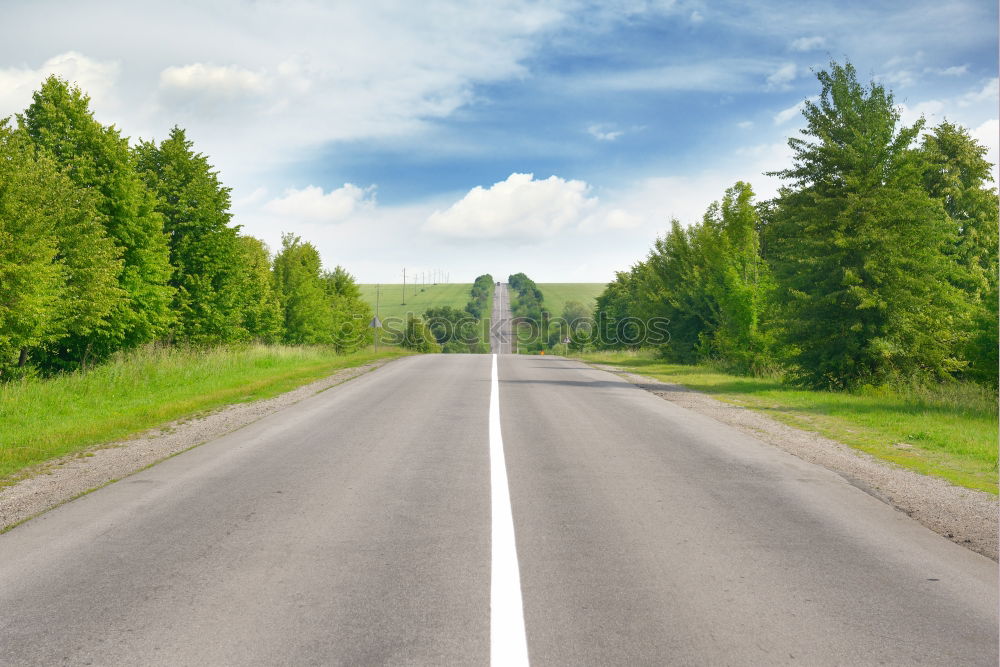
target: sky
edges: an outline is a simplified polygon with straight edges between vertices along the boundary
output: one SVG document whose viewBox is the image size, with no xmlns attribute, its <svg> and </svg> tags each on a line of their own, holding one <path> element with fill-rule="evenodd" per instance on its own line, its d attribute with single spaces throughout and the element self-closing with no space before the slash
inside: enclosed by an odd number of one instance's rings
<svg viewBox="0 0 1000 667">
<path fill-rule="evenodd" d="M 821 90 L 814 74 L 834 60 L 853 62 L 862 81 L 877 81 L 893 91 L 904 122 L 949 120 L 963 125 L 988 148 L 991 162 L 998 156 L 998 3 L 985 0 L 807 1 L 555 0 L 547 2 L 443 0 L 326 2 L 294 0 L 118 1 L 0 0 L 0 118 L 23 111 L 40 82 L 52 72 L 76 83 L 90 95 L 95 116 L 133 139 L 162 140 L 174 125 L 182 126 L 232 190 L 234 222 L 276 250 L 283 233 L 294 233 L 317 246 L 328 269 L 341 264 L 364 283 L 401 281 L 404 266 L 409 276 L 437 271 L 460 283 L 489 272 L 499 279 L 521 270 L 538 282 L 605 282 L 643 258 L 673 217 L 690 225 L 737 180 L 749 181 L 760 199 L 774 196 L 780 181 L 764 173 L 790 165 L 787 140 L 802 130 L 801 103 Z"/>
</svg>

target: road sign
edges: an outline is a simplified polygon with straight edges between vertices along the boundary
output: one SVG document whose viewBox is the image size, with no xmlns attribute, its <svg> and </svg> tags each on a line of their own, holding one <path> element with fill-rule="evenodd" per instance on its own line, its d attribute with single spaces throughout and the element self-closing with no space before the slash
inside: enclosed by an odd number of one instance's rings
<svg viewBox="0 0 1000 667">
<path fill-rule="evenodd" d="M 377 329 L 382 327 L 382 324 L 380 320 L 376 315 L 375 317 L 373 317 L 369 325 L 370 329 L 371 328 Z"/>
</svg>

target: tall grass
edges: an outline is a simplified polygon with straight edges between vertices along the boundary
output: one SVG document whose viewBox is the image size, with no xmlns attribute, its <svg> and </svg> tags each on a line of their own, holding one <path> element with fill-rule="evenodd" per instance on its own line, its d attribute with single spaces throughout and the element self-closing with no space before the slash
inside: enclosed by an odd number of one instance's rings
<svg viewBox="0 0 1000 667">
<path fill-rule="evenodd" d="M 379 358 L 403 355 L 398 349 L 367 350 L 341 356 L 326 347 L 250 346 L 242 348 L 184 349 L 145 349 L 123 354 L 91 370 L 42 379 L 33 378 L 0 385 L 0 485 L 12 482 L 23 469 L 53 458 L 80 451 L 94 445 L 120 439 L 169 421 L 229 404 L 270 397 L 328 375 L 340 369 L 362 365 Z"/>
<path fill-rule="evenodd" d="M 954 382 L 928 386 L 867 387 L 854 392 L 813 391 L 785 385 L 778 375 L 751 377 L 733 375 L 707 365 L 692 366 L 666 363 L 647 352 L 586 354 L 584 360 L 605 363 L 711 394 L 722 400 L 763 412 L 790 425 L 815 431 L 878 457 L 925 474 L 941 477 L 961 486 L 997 493 L 998 435 L 997 395 L 991 388 L 972 383 Z"/>
</svg>

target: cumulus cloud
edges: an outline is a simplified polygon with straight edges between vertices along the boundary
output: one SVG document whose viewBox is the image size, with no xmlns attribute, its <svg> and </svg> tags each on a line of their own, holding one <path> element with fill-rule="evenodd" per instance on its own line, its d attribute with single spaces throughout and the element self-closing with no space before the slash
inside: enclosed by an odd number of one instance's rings
<svg viewBox="0 0 1000 667">
<path fill-rule="evenodd" d="M 826 39 L 821 36 L 812 36 L 808 37 L 801 37 L 796 39 L 791 42 L 790 47 L 791 50 L 801 52 L 806 52 L 820 49 L 826 46 Z"/>
<path fill-rule="evenodd" d="M 779 68 L 767 77 L 767 90 L 786 90 L 790 87 L 789 84 L 797 77 L 797 69 L 795 63 L 787 63 L 779 67 Z"/>
<path fill-rule="evenodd" d="M 517 243 L 551 237 L 566 228 L 580 223 L 597 207 L 598 199 L 589 195 L 590 187 L 583 181 L 565 179 L 555 176 L 542 180 L 535 180 L 533 174 L 512 173 L 507 179 L 486 188 L 478 186 L 469 191 L 464 197 L 445 210 L 437 210 L 428 217 L 425 229 L 436 234 L 462 240 L 498 240 Z"/>
<path fill-rule="evenodd" d="M 21 111 L 31 103 L 31 95 L 45 78 L 54 74 L 78 85 L 92 98 L 92 106 L 97 107 L 110 103 L 110 92 L 120 72 L 120 65 L 114 61 L 101 61 L 89 58 L 73 50 L 52 57 L 42 63 L 39 68 L 23 67 L 0 68 L 0 117 L 4 117 Z"/>
<path fill-rule="evenodd" d="M 321 187 L 311 185 L 301 189 L 287 189 L 281 197 L 269 201 L 264 207 L 265 211 L 288 220 L 309 223 L 334 223 L 343 221 L 359 210 L 375 207 L 374 187 L 362 188 L 347 182 L 343 187 L 325 193 Z"/>
</svg>

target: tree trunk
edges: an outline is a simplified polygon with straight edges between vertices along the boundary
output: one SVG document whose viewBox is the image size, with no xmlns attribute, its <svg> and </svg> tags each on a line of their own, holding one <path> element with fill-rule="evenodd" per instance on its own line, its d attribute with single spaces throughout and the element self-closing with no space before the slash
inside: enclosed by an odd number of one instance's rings
<svg viewBox="0 0 1000 667">
<path fill-rule="evenodd" d="M 26 364 L 28 360 L 28 349 L 24 346 L 20 351 L 19 357 L 18 364 L 17 363 L 18 368 L 23 368 Z"/>
</svg>

